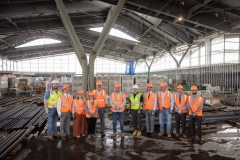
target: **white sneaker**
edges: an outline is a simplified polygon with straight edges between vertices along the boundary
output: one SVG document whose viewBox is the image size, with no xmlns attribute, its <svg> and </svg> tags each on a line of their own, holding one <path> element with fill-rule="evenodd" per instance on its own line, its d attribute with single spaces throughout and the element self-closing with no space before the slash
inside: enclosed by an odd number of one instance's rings
<svg viewBox="0 0 240 160">
<path fill-rule="evenodd" d="M 80 136 L 76 136 L 76 138 L 80 138 Z"/>
</svg>

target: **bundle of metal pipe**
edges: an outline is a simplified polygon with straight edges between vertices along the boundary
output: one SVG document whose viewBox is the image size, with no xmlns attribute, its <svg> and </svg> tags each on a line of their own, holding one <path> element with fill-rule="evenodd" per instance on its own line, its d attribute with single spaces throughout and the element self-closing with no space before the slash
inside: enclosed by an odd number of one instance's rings
<svg viewBox="0 0 240 160">
<path fill-rule="evenodd" d="M 0 138 L 0 159 L 6 158 L 4 157 L 17 146 L 24 138 L 32 132 L 35 127 L 35 126 L 30 127 L 32 128 L 26 129 L 21 129 L 16 131 L 12 131 L 12 132 Z"/>
<path fill-rule="evenodd" d="M 8 103 L 11 102 L 21 101 L 21 100 L 29 97 L 24 96 L 18 96 L 16 97 L 5 97 L 0 99 L 0 105 L 3 105 Z"/>
<path fill-rule="evenodd" d="M 11 129 L 28 128 L 32 126 L 37 125 L 42 126 L 39 124 L 43 124 L 46 121 L 47 117 L 43 106 L 37 106 L 37 104 L 43 101 L 43 98 L 42 97 L 38 97 L 34 98 L 31 97 L 32 101 L 30 104 L 26 105 L 22 105 L 11 107 L 9 107 L 1 112 L 0 113 L 0 129 L 8 130 Z"/>
</svg>

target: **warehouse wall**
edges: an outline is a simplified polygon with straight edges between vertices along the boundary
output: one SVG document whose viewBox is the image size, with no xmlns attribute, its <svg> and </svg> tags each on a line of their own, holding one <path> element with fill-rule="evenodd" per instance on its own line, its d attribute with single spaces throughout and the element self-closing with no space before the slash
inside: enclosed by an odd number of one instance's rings
<svg viewBox="0 0 240 160">
<path fill-rule="evenodd" d="M 198 66 L 203 66 L 212 64 L 223 63 L 236 63 L 240 63 L 240 35 L 225 35 L 212 39 L 206 39 L 203 45 L 193 45 L 188 52 L 182 62 L 180 67 L 181 69 L 193 67 Z M 152 72 L 163 71 L 171 69 L 176 69 L 177 67 L 176 63 L 175 62 L 169 53 L 167 53 L 162 57 L 156 58 L 153 63 L 150 71 Z M 181 55 L 184 53 L 187 48 L 187 46 L 181 46 L 176 48 L 176 50 L 174 54 L 175 58 L 179 61 L 181 58 L 180 54 Z M 144 61 L 143 62 L 137 63 L 136 73 L 148 72 L 147 71 L 147 67 Z"/>
<path fill-rule="evenodd" d="M 29 60 L 19 61 L 16 64 L 17 66 L 15 71 L 32 72 L 36 73 L 41 72 L 74 72 L 77 74 L 81 74 L 82 70 L 78 61 L 75 54 L 74 53 L 70 53 L 68 54 L 60 55 L 47 57 L 43 57 Z M 117 61 L 104 58 L 97 58 L 95 62 L 95 73 L 124 73 L 125 71 L 126 64 L 123 62 L 119 62 Z"/>
</svg>

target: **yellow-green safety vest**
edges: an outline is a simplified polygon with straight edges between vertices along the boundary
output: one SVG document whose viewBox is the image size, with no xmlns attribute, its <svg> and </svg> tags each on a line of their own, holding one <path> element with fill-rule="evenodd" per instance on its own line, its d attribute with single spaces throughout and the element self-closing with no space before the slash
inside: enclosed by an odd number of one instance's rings
<svg viewBox="0 0 240 160">
<path fill-rule="evenodd" d="M 57 104 L 59 96 L 63 95 L 62 94 L 61 90 L 60 92 L 59 90 L 57 94 L 56 91 L 50 90 L 50 95 L 47 101 L 48 107 L 49 108 L 56 108 L 57 106 Z"/>
<path fill-rule="evenodd" d="M 131 106 L 131 109 L 136 110 L 141 109 L 140 106 L 140 100 L 142 93 L 138 93 L 135 97 L 135 99 L 133 94 L 130 95 Z"/>
</svg>

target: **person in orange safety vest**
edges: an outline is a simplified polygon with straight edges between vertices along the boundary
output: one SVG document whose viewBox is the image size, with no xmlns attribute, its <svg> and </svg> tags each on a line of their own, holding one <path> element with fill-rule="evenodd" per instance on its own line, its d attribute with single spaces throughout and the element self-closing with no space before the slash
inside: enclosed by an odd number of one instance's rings
<svg viewBox="0 0 240 160">
<path fill-rule="evenodd" d="M 85 137 L 86 131 L 86 117 L 85 106 L 86 100 L 83 96 L 83 90 L 78 90 L 77 93 L 76 99 L 74 99 L 72 112 L 73 116 L 73 136 L 77 138 L 81 138 L 79 137 L 81 136 Z"/>
<path fill-rule="evenodd" d="M 178 85 L 177 88 L 177 93 L 174 97 L 174 110 L 175 114 L 176 128 L 176 137 L 179 138 L 180 136 L 180 121 L 182 125 L 182 136 L 183 138 L 187 138 L 186 133 L 186 119 L 188 103 L 188 96 L 184 94 L 183 93 L 183 87 L 182 85 Z"/>
<path fill-rule="evenodd" d="M 152 91 L 153 85 L 150 83 L 148 83 L 147 86 L 147 91 L 148 92 L 144 93 L 144 109 L 146 117 L 146 134 L 144 134 L 148 137 L 152 137 L 153 136 L 154 128 L 154 119 L 155 111 L 157 107 L 157 101 L 156 94 L 153 92 Z"/>
<path fill-rule="evenodd" d="M 87 129 L 88 127 L 88 139 L 94 139 L 96 138 L 95 133 L 96 123 L 98 115 L 98 110 L 97 101 L 95 100 L 94 99 L 95 94 L 93 92 L 89 92 L 89 100 L 87 100 L 85 105 L 86 117 L 87 122 L 88 126 Z"/>
<path fill-rule="evenodd" d="M 159 117 L 160 131 L 158 134 L 160 137 L 164 135 L 164 120 L 166 117 L 167 129 L 167 137 L 170 138 L 171 138 L 171 131 L 172 115 L 174 103 L 173 93 L 168 90 L 167 89 L 167 83 L 165 82 L 161 82 L 160 85 L 160 92 L 157 93 L 157 97 L 159 113 Z"/>
<path fill-rule="evenodd" d="M 100 118 L 101 130 L 101 132 L 102 136 L 106 136 L 105 135 L 105 107 L 109 106 L 108 105 L 107 97 L 108 98 L 106 91 L 102 89 L 102 81 L 98 80 L 96 83 L 96 89 L 92 91 L 94 94 L 94 98 L 97 102 L 99 118 Z"/>
<path fill-rule="evenodd" d="M 192 95 L 188 97 L 189 106 L 188 107 L 188 111 L 190 119 L 191 131 L 191 137 L 189 138 L 189 142 L 194 142 L 195 140 L 195 123 L 197 123 L 198 137 L 198 142 L 201 144 L 203 144 L 202 135 L 202 127 L 201 129 L 202 123 L 202 113 L 204 97 L 203 99 L 202 97 L 197 95 L 198 89 L 196 86 L 193 86 L 191 87 Z"/>
<path fill-rule="evenodd" d="M 60 132 L 62 139 L 63 140 L 70 139 L 70 122 L 72 110 L 73 104 L 73 97 L 70 93 L 69 95 L 69 85 L 65 84 L 64 83 L 63 88 L 64 93 L 60 96 L 58 100 L 57 107 L 58 114 L 60 118 Z"/>
<path fill-rule="evenodd" d="M 115 88 L 114 92 L 110 95 L 110 103 L 112 112 L 113 120 L 113 134 L 110 136 L 114 138 L 116 137 L 116 133 L 117 119 L 119 117 L 121 133 L 121 137 L 124 138 L 124 113 L 125 107 L 124 109 L 126 102 L 126 96 L 124 92 L 121 92 L 120 87 L 122 86 L 118 83 L 116 83 L 114 87 L 116 87 Z"/>
</svg>

